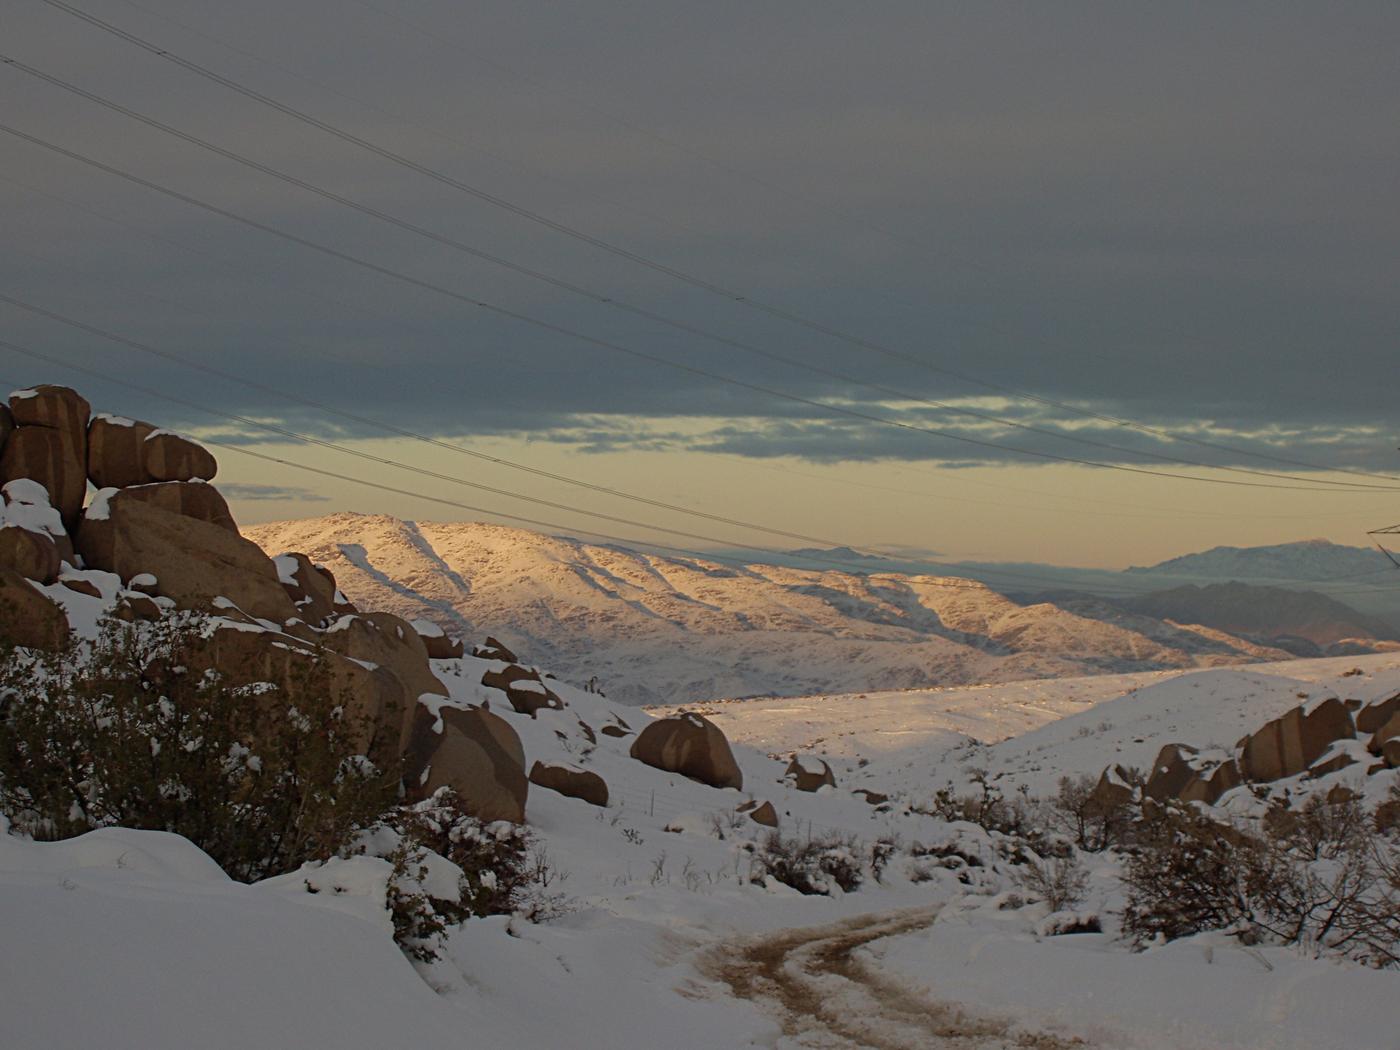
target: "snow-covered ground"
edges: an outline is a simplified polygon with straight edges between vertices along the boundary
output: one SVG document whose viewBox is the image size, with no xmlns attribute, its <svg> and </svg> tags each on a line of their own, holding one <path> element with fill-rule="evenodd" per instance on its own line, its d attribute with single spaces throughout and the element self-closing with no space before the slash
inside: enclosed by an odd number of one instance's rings
<svg viewBox="0 0 1400 1050">
<path fill-rule="evenodd" d="M 1004 909 L 1013 881 L 994 872 L 995 850 L 983 831 L 853 797 L 854 786 L 919 798 L 969 764 L 969 757 L 1038 788 L 1062 772 L 1096 773 L 1107 761 L 1137 761 L 1167 739 L 1229 742 L 1307 693 L 1333 687 L 1361 697 L 1400 687 L 1400 657 L 1388 655 L 1195 674 L 1016 684 L 997 688 L 714 705 L 744 774 L 744 791 L 718 790 L 644 766 L 628 756 L 630 743 L 595 731 L 620 720 L 639 731 L 649 715 L 552 681 L 568 708 L 519 716 L 480 683 L 484 660 L 437 661 L 455 704 L 487 700 L 520 733 L 528 759 L 578 764 L 603 776 L 613 797 L 606 810 L 533 787 L 526 812 L 558 875 L 551 889 L 571 897 L 571 911 L 548 925 L 503 918 L 471 921 L 452 935 L 439 962 L 410 965 L 390 941 L 382 899 L 383 862 L 359 857 L 247 887 L 228 882 L 202 854 L 175 837 L 111 829 L 55 845 L 0 836 L 0 1046 L 22 1050 L 99 1045 L 112 1048 L 481 1046 L 606 1048 L 940 1046 L 938 1032 L 964 1032 L 945 1045 L 982 1048 L 1023 1045 L 1236 1050 L 1396 1050 L 1400 977 L 1273 948 L 1251 953 L 1205 938 L 1135 953 L 1112 935 L 1116 887 L 1110 866 L 1096 872 L 1090 904 L 1109 917 L 1105 934 L 1037 937 L 1038 906 Z M 894 834 L 904 845 L 881 877 L 851 893 L 819 898 L 749 882 L 746 844 L 763 831 L 734 809 L 750 798 L 772 800 L 787 836 L 855 835 L 863 847 Z M 964 886 L 949 869 L 921 867 L 907 849 L 951 841 L 988 859 L 982 875 Z M 826 753 L 839 783 L 816 794 L 797 791 L 782 778 L 791 750 Z"/>
</svg>

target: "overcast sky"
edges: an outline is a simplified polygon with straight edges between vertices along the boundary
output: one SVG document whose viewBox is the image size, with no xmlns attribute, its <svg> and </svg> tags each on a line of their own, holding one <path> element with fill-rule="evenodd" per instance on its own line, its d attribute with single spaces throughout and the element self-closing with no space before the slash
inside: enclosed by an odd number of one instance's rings
<svg viewBox="0 0 1400 1050">
<path fill-rule="evenodd" d="M 1395 381 L 1400 317 L 1400 9 L 1394 4 L 571 4 L 326 0 L 71 0 L 82 11 L 498 199 L 710 284 L 706 289 L 581 241 L 291 119 L 37 0 L 11 0 L 0 11 L 0 53 L 33 69 L 384 214 L 579 289 L 579 295 L 373 218 L 151 128 L 11 65 L 0 66 L 4 125 L 187 196 L 434 287 L 426 287 L 284 240 L 0 131 L 0 294 L 175 355 L 163 359 L 15 306 L 0 304 L 0 338 L 103 374 L 97 378 L 0 349 L 0 381 L 73 383 L 100 408 L 157 421 L 269 455 L 444 500 L 630 538 L 665 538 L 652 524 L 698 534 L 669 543 L 799 544 L 560 484 L 383 432 L 371 420 L 649 497 L 849 544 L 975 558 L 1124 566 L 1219 543 L 1248 544 L 1322 535 L 1351 544 L 1400 516 L 1400 495 L 1325 484 L 1366 478 L 1309 472 L 1277 459 L 1400 475 Z M 482 514 L 219 451 L 240 519 L 261 520 L 353 509 L 444 519 Z M 443 474 L 642 522 L 638 527 L 538 506 L 288 440 L 200 410 L 252 418 Z M 1064 464 L 1053 456 L 1215 479 L 1207 482 Z M 1206 469 L 1202 464 L 1299 475 L 1303 482 Z M 1190 437 L 1211 447 L 1122 426 L 1103 415 Z M 277 389 L 360 418 L 352 421 L 277 395 Z M 213 366 L 253 386 L 186 367 L 181 360 Z M 488 301 L 545 327 L 464 302 Z"/>
</svg>

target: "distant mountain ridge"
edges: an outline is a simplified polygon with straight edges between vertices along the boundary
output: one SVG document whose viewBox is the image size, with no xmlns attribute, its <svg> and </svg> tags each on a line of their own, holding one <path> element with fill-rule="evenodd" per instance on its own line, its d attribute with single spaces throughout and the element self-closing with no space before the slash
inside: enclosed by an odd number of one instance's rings
<svg viewBox="0 0 1400 1050">
<path fill-rule="evenodd" d="M 334 514 L 327 517 L 246 527 L 244 533 L 272 554 L 295 549 L 328 566 L 350 599 L 409 618 L 427 618 L 477 639 L 488 631 L 543 665 L 570 668 L 581 683 L 596 675 L 612 698 L 629 703 L 677 703 L 728 696 L 800 695 L 1201 666 L 1285 658 L 1286 652 L 1205 628 L 1175 625 L 1124 610 L 1097 607 L 1085 615 L 1048 603 L 1022 605 L 973 580 L 941 576 L 809 569 L 759 564 L 737 567 L 696 558 L 663 557 L 483 523 L 414 523 L 385 516 Z"/>
<path fill-rule="evenodd" d="M 1381 552 L 1370 548 L 1339 545 L 1321 538 L 1280 544 L 1245 548 L 1221 546 L 1202 552 L 1183 555 L 1151 566 L 1128 568 L 1127 573 L 1198 577 L 1222 580 L 1311 580 L 1327 582 L 1338 578 L 1394 568 Z"/>
</svg>

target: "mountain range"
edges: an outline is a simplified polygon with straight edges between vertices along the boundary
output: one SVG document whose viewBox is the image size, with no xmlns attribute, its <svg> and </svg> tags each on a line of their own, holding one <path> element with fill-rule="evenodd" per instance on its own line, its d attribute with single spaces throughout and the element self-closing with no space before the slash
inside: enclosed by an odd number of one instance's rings
<svg viewBox="0 0 1400 1050">
<path fill-rule="evenodd" d="M 980 583 L 959 577 L 807 569 L 757 564 L 739 567 L 695 558 L 666 557 L 490 524 L 409 522 L 390 517 L 341 513 L 319 518 L 245 527 L 245 534 L 273 554 L 297 549 L 330 568 L 351 600 L 410 618 L 426 618 L 475 640 L 490 632 L 545 666 L 570 668 L 579 685 L 595 677 L 610 696 L 625 703 L 679 703 L 726 696 L 810 694 L 1191 667 L 1285 658 L 1288 653 L 1207 626 L 1185 626 L 1104 602 L 1087 601 L 1072 609 L 1048 602 L 1021 604 Z"/>
</svg>

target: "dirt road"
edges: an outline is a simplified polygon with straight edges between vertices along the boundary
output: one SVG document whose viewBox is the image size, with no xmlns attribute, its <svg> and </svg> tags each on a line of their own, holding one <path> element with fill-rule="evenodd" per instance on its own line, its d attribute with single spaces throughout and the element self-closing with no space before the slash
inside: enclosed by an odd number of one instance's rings
<svg viewBox="0 0 1400 1050">
<path fill-rule="evenodd" d="M 1090 1045 L 1076 1038 L 1025 1031 L 1007 1019 L 977 1015 L 956 1004 L 926 999 L 885 976 L 854 954 L 857 949 L 878 939 L 911 931 L 932 924 L 939 908 L 924 908 L 856 917 L 826 926 L 783 930 L 770 935 L 726 943 L 708 952 L 702 967 L 711 976 L 725 983 L 736 997 L 751 1000 L 776 1015 L 785 1037 L 780 1046 L 796 1048 L 869 1048 L 873 1050 L 952 1050 L 1066 1050 Z"/>
</svg>

